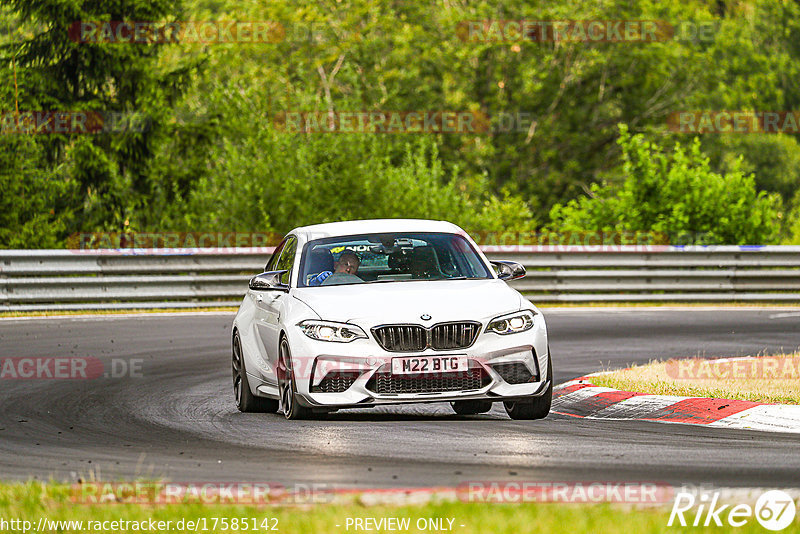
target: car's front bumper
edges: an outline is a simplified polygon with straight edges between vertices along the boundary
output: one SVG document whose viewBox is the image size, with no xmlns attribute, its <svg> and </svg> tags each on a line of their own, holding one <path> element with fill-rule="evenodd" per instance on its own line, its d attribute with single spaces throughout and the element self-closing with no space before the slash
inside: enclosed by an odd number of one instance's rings
<svg viewBox="0 0 800 534">
<path fill-rule="evenodd" d="M 547 378 L 549 364 L 546 328 L 542 315 L 537 315 L 533 329 L 526 332 L 501 336 L 493 333 L 481 333 L 470 348 L 445 351 L 428 349 L 414 354 L 386 352 L 372 339 L 361 339 L 348 343 L 334 343 L 311 340 L 299 331 L 289 333 L 292 352 L 292 363 L 298 395 L 297 401 L 306 406 L 325 409 L 396 404 L 470 400 L 502 401 L 544 394 L 549 385 Z M 451 374 L 401 377 L 406 387 L 394 387 L 391 376 L 391 360 L 396 357 L 457 355 L 467 357 L 471 371 L 481 376 L 480 384 L 468 379 L 462 389 L 457 377 Z M 344 373 L 350 376 L 358 376 L 346 390 L 339 392 L 320 392 L 319 387 L 327 373 Z M 510 383 L 500 364 L 522 364 L 531 377 L 523 383 Z M 386 392 L 387 387 L 377 387 L 378 374 L 384 379 L 383 385 L 398 392 Z M 410 380 L 420 380 L 412 383 L 413 392 L 405 392 Z"/>
<path fill-rule="evenodd" d="M 489 388 L 476 391 L 469 391 L 383 395 L 371 393 L 363 397 L 356 392 L 334 393 L 315 393 L 297 397 L 299 403 L 309 408 L 340 409 L 366 407 L 385 405 L 430 403 L 469 400 L 480 400 L 493 402 L 500 401 L 508 401 L 542 395 L 548 390 L 550 382 L 546 380 L 535 384 L 530 388 L 525 388 L 526 392 L 503 395 L 494 394 Z M 354 397 L 361 398 L 356 402 L 350 401 Z"/>
</svg>

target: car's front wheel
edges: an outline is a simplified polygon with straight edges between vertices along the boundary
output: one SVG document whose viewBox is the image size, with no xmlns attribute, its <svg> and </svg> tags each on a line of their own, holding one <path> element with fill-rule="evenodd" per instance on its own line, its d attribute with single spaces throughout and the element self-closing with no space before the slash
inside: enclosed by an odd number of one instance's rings
<svg viewBox="0 0 800 534">
<path fill-rule="evenodd" d="M 549 413 L 551 407 L 553 387 L 552 382 L 552 368 L 549 347 L 548 348 L 548 363 L 547 380 L 549 380 L 549 385 L 548 389 L 543 395 L 524 400 L 508 401 L 503 403 L 507 413 L 512 419 L 519 420 L 532 420 L 545 418 Z"/>
<path fill-rule="evenodd" d="M 236 332 L 233 339 L 232 354 L 232 367 L 233 389 L 235 399 L 238 409 L 242 412 L 276 412 L 278 409 L 278 401 L 271 399 L 262 397 L 258 397 L 252 394 L 247 377 L 241 343 L 238 332 Z"/>
<path fill-rule="evenodd" d="M 475 400 L 466 400 L 464 401 L 455 401 L 450 403 L 452 408 L 457 415 L 473 415 L 485 413 L 492 409 L 492 402 Z"/>
<path fill-rule="evenodd" d="M 297 402 L 296 387 L 291 358 L 291 353 L 288 341 L 285 337 L 281 339 L 279 350 L 279 359 L 277 372 L 281 406 L 281 410 L 285 417 L 290 420 L 303 419 L 309 418 L 313 412 L 309 409 L 302 406 Z"/>
</svg>

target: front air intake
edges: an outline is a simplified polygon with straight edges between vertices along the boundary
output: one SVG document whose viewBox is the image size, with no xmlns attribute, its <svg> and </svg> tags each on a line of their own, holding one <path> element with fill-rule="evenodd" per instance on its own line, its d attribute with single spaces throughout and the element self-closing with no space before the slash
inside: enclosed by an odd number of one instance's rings
<svg viewBox="0 0 800 534">
<path fill-rule="evenodd" d="M 445 350 L 464 349 L 470 347 L 475 341 L 481 329 L 481 323 L 465 321 L 459 322 L 440 323 L 429 328 L 419 325 L 404 324 L 400 325 L 383 325 L 372 329 L 373 335 L 383 349 L 389 352 L 420 352 L 430 348 L 437 350 Z"/>
<path fill-rule="evenodd" d="M 392 375 L 390 366 L 386 365 L 373 375 L 367 383 L 366 389 L 377 394 L 399 394 L 432 393 L 479 390 L 491 383 L 491 377 L 481 366 L 473 367 L 466 371 L 449 373 L 409 375 Z"/>
<path fill-rule="evenodd" d="M 521 384 L 535 381 L 535 375 L 531 373 L 526 365 L 521 362 L 514 362 L 510 363 L 500 363 L 492 365 L 492 367 L 503 379 L 507 384 Z"/>
<path fill-rule="evenodd" d="M 310 388 L 310 392 L 329 393 L 342 393 L 351 387 L 362 373 L 355 371 L 335 371 L 329 373 L 323 378 L 319 384 Z"/>
</svg>

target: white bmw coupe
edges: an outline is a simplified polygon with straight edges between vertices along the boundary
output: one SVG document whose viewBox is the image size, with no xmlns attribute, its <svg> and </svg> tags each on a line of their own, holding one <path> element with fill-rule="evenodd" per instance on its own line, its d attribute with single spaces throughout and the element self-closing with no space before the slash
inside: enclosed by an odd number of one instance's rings
<svg viewBox="0 0 800 534">
<path fill-rule="evenodd" d="M 253 277 L 232 327 L 232 370 L 234 395 L 239 410 L 246 412 L 282 412 L 287 419 L 300 419 L 341 409 L 391 404 L 449 402 L 457 415 L 480 414 L 490 410 L 493 402 L 503 402 L 509 417 L 516 419 L 540 419 L 549 413 L 552 395 L 552 373 L 545 321 L 540 311 L 505 281 L 523 277 L 526 269 L 516 262 L 488 261 L 473 241 L 460 227 L 441 221 L 389 219 L 340 222 L 298 228 L 290 232 L 276 248 L 263 273 Z"/>
</svg>

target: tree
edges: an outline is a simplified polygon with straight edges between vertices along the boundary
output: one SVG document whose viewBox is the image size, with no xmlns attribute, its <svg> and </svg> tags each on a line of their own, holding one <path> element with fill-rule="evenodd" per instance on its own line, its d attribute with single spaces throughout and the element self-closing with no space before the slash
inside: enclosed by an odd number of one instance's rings
<svg viewBox="0 0 800 534">
<path fill-rule="evenodd" d="M 0 248 L 58 248 L 62 243 L 77 195 L 76 183 L 64 175 L 63 168 L 49 169 L 42 147 L 32 137 L 0 135 L 0 220 Z"/>
<path fill-rule="evenodd" d="M 12 14 L 19 22 L 36 27 L 32 35 L 5 43 L 0 52 L 4 64 L 16 63 L 20 111 L 96 112 L 105 117 L 112 113 L 124 116 L 137 115 L 140 127 L 126 129 L 120 133 L 39 135 L 35 140 L 51 168 L 62 166 L 76 182 L 83 198 L 74 206 L 73 230 L 88 229 L 121 229 L 125 221 L 146 204 L 152 188 L 148 178 L 151 161 L 157 147 L 164 137 L 164 123 L 174 104 L 186 88 L 197 65 L 195 61 L 160 62 L 163 42 L 126 44 L 82 41 L 75 32 L 76 23 L 102 21 L 163 21 L 181 17 L 180 4 L 167 0 L 124 0 L 110 3 L 90 0 L 10 0 Z M 8 94 L 2 108 L 14 109 L 17 103 L 8 102 Z"/>
</svg>

